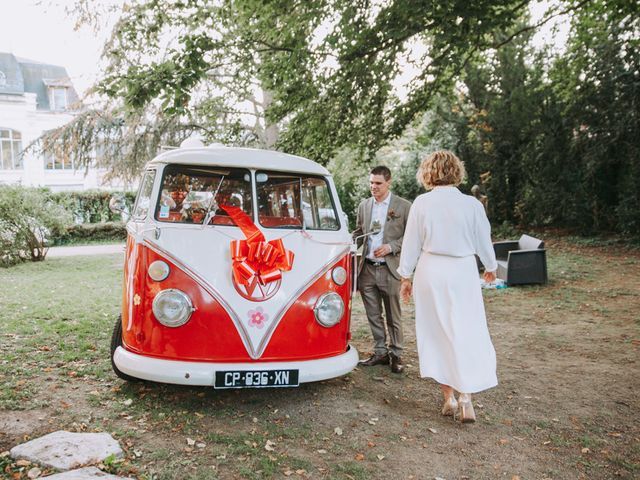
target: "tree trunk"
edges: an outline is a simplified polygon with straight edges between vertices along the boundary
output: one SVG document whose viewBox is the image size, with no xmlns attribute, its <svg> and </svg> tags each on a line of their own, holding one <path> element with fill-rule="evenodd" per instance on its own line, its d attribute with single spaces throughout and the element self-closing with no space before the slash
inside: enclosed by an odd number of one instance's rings
<svg viewBox="0 0 640 480">
<path fill-rule="evenodd" d="M 268 90 L 262 89 L 263 97 L 263 108 L 265 130 L 264 134 L 264 138 L 266 149 L 273 150 L 278 140 L 279 134 L 279 128 L 277 124 L 270 123 L 267 119 L 267 112 L 269 107 L 273 101 L 273 93 Z"/>
</svg>

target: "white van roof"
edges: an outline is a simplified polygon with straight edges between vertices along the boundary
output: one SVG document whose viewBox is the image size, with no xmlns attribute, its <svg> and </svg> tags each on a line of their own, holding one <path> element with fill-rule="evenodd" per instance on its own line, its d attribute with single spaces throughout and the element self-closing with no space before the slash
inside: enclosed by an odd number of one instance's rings
<svg viewBox="0 0 640 480">
<path fill-rule="evenodd" d="M 195 165 L 241 167 L 251 169 L 260 169 L 325 175 L 330 175 L 326 168 L 315 162 L 305 158 L 276 151 L 256 149 L 218 146 L 186 148 L 179 148 L 162 153 L 149 162 L 150 166 L 160 164 L 180 164 Z"/>
</svg>

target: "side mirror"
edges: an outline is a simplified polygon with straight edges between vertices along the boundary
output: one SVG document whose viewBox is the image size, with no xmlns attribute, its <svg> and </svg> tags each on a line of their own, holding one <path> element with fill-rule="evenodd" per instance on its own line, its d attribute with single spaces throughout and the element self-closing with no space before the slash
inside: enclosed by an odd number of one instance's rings
<svg viewBox="0 0 640 480">
<path fill-rule="evenodd" d="M 376 235 L 381 232 L 381 227 L 380 222 L 373 221 L 371 227 L 371 231 L 353 238 L 353 241 L 356 242 L 362 238 L 368 237 L 368 236 L 372 235 Z"/>
<path fill-rule="evenodd" d="M 109 209 L 114 213 L 127 213 L 127 208 L 124 196 L 116 194 L 111 197 L 109 203 Z"/>
</svg>

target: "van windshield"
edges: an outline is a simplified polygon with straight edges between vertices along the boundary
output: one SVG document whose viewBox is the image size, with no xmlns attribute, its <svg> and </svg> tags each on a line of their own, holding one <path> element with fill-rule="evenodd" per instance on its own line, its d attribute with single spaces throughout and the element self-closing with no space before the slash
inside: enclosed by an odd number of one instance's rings
<svg viewBox="0 0 640 480">
<path fill-rule="evenodd" d="M 265 171 L 257 171 L 256 176 L 258 211 L 258 218 L 261 225 L 268 228 L 301 228 L 304 222 L 305 228 L 315 230 L 336 230 L 340 228 L 336 211 L 328 184 L 324 178 L 297 174 Z"/>
<path fill-rule="evenodd" d="M 210 223 L 217 225 L 235 225 L 233 221 L 221 207 L 223 205 L 232 205 L 240 208 L 251 217 L 252 214 L 251 176 L 249 170 L 237 168 L 218 168 L 177 165 L 170 165 L 164 170 L 160 196 L 155 216 L 156 220 L 163 222 L 186 223 L 202 223 L 210 210 L 212 215 Z"/>
</svg>

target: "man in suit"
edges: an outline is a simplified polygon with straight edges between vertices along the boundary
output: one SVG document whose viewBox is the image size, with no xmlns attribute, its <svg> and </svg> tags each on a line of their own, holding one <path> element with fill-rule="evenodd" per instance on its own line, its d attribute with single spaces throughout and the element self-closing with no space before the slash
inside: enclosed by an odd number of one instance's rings
<svg viewBox="0 0 640 480">
<path fill-rule="evenodd" d="M 405 369 L 401 357 L 403 349 L 403 334 L 399 291 L 400 285 L 400 277 L 397 271 L 403 237 L 411 203 L 404 199 L 391 193 L 391 172 L 386 166 L 377 166 L 371 170 L 369 180 L 372 197 L 362 201 L 358 208 L 354 237 L 364 235 L 362 257 L 358 270 L 358 288 L 361 294 L 374 341 L 374 352 L 369 358 L 360 362 L 361 366 L 389 365 L 394 373 L 400 373 Z"/>
</svg>

